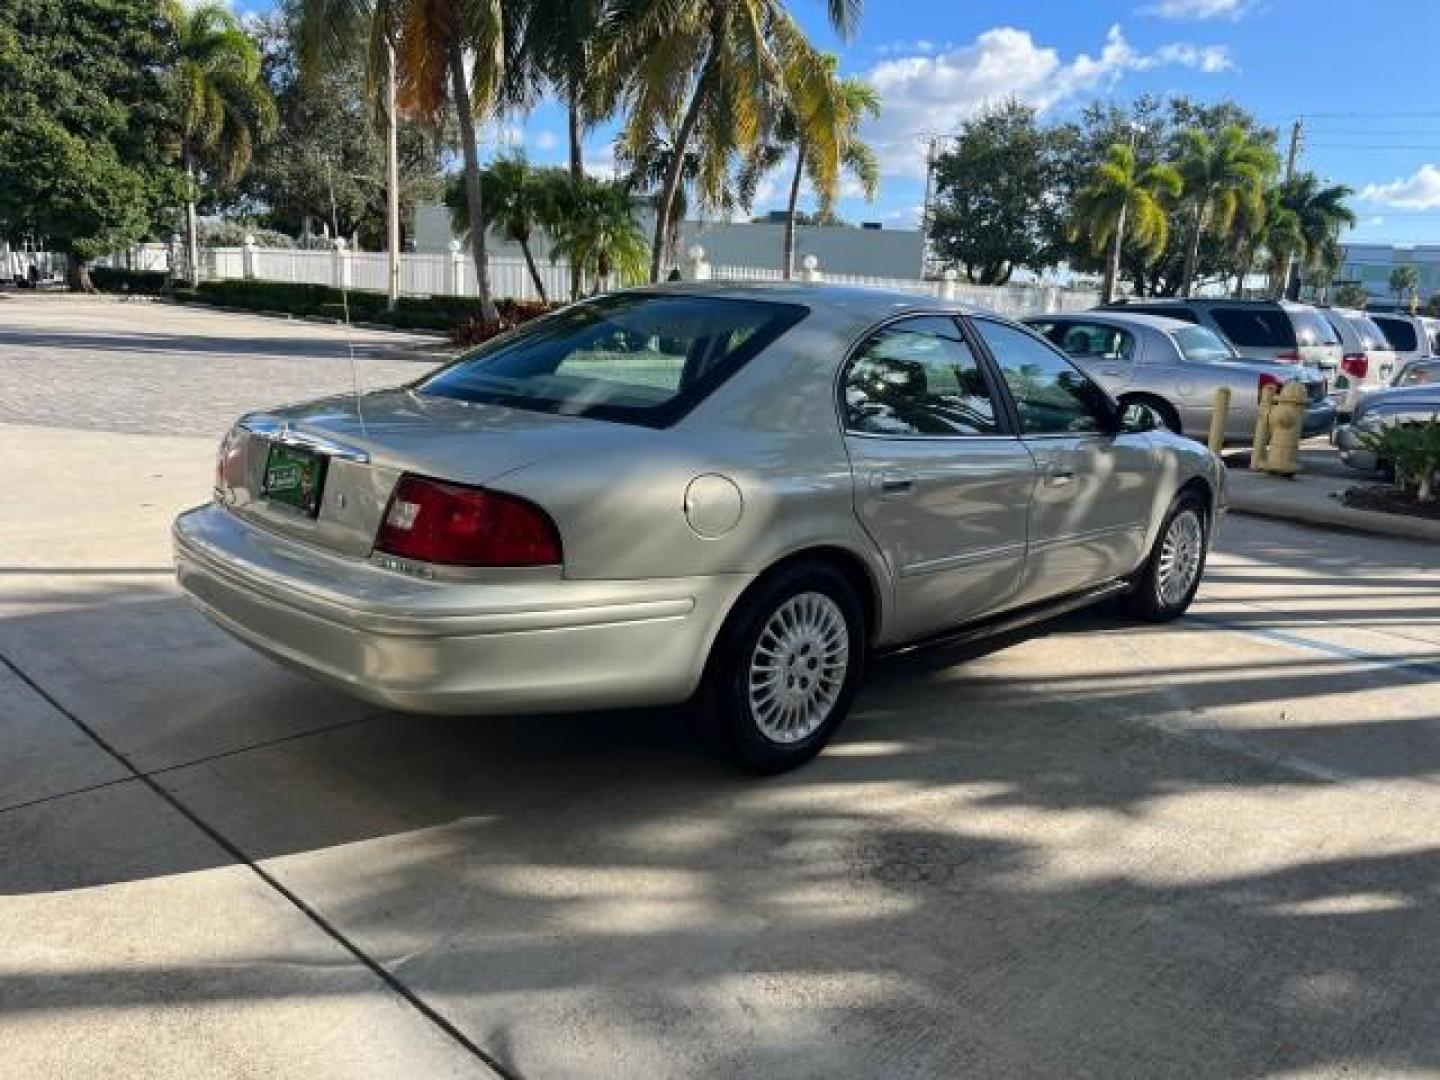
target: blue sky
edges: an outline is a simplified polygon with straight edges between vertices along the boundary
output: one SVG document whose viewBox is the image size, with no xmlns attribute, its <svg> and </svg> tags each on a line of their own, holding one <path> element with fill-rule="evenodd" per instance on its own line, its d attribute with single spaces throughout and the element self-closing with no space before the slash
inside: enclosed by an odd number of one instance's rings
<svg viewBox="0 0 1440 1080">
<path fill-rule="evenodd" d="M 820 45 L 839 54 L 844 73 L 866 76 L 880 88 L 886 110 L 865 134 L 881 155 L 883 182 L 875 204 L 847 194 L 839 209 L 851 220 L 880 220 L 890 226 L 913 225 L 923 198 L 924 136 L 951 131 L 985 102 L 1012 96 L 1036 105 L 1045 117 L 1065 117 L 1096 97 L 1127 101 L 1144 92 L 1182 92 L 1206 100 L 1233 97 L 1269 124 L 1286 130 L 1298 116 L 1307 127 L 1301 165 L 1356 188 L 1360 225 L 1349 239 L 1404 243 L 1440 243 L 1440 97 L 1429 67 L 1440 43 L 1440 0 L 1119 0 L 867 0 L 859 32 L 850 42 L 839 42 L 826 26 L 824 0 L 791 0 L 790 7 Z M 529 114 L 489 125 L 488 140 L 518 146 L 535 162 L 560 162 L 564 155 L 564 120 L 559 110 L 547 102 Z M 601 129 L 589 137 L 588 158 L 596 169 L 606 168 L 611 131 Z M 757 213 L 782 204 L 780 176 L 756 205 Z M 261 7 L 265 0 L 242 0 L 241 7 Z"/>
</svg>

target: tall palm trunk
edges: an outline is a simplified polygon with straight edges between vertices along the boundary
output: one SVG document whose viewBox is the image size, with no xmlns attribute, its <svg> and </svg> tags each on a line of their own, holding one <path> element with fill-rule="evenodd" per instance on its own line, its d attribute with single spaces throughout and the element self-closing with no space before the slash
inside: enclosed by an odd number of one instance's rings
<svg viewBox="0 0 1440 1080">
<path fill-rule="evenodd" d="M 198 231 L 195 200 L 196 184 L 194 163 L 187 143 L 182 152 L 183 162 L 186 175 L 186 244 L 189 282 L 192 289 L 199 286 L 199 264 Z"/>
<path fill-rule="evenodd" d="M 572 185 L 578 190 L 584 176 L 582 142 L 583 129 L 579 101 L 583 72 L 571 71 L 567 90 L 567 101 L 569 148 L 569 172 Z M 580 299 L 583 285 L 581 267 L 572 259 L 570 267 L 570 297 L 572 301 Z"/>
<path fill-rule="evenodd" d="M 657 210 L 651 261 L 651 282 L 661 281 L 665 251 L 670 230 L 670 220 L 681 179 L 688 144 L 698 123 L 700 112 L 708 95 L 718 64 L 725 26 L 726 6 L 725 2 L 712 2 L 710 40 L 706 57 L 672 146 L 672 155 L 665 174 Z"/>
<path fill-rule="evenodd" d="M 805 155 L 805 146 L 802 140 L 797 147 L 795 168 L 790 187 L 782 250 L 782 272 L 784 280 L 790 280 L 794 273 L 796 237 L 796 211 L 803 172 Z"/>
<path fill-rule="evenodd" d="M 1198 263 L 1200 244 L 1204 225 L 1205 209 L 1204 202 L 1196 206 L 1182 270 L 1181 295 L 1187 297 L 1191 295 Z"/>
<path fill-rule="evenodd" d="M 527 267 L 540 299 L 542 303 L 548 303 L 548 297 L 542 278 L 539 273 L 527 238 L 522 237 L 517 240 L 523 254 Z M 575 275 L 572 267 L 572 280 Z"/>
<path fill-rule="evenodd" d="M 491 294 L 481 191 L 479 157 L 470 98 L 465 78 L 463 50 L 457 39 L 451 42 L 449 62 L 453 94 L 462 144 L 468 221 L 473 259 L 476 267 L 477 287 L 482 319 L 497 322 L 499 315 Z"/>
<path fill-rule="evenodd" d="M 1117 281 L 1120 273 L 1124 233 L 1128 209 L 1128 198 L 1121 206 L 1117 219 L 1110 253 L 1107 258 L 1102 287 L 1101 304 L 1108 304 L 1113 300 Z"/>
</svg>

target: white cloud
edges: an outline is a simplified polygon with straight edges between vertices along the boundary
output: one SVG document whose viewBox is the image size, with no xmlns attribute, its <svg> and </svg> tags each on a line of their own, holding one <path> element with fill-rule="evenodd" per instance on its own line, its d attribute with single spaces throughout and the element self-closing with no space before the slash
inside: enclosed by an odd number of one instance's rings
<svg viewBox="0 0 1440 1080">
<path fill-rule="evenodd" d="M 542 151 L 547 151 L 555 149 L 559 144 L 560 140 L 556 134 L 547 130 L 541 130 L 534 135 L 533 142 L 535 148 Z"/>
<path fill-rule="evenodd" d="M 1359 195 L 1361 200 L 1392 208 L 1429 210 L 1440 208 L 1440 166 L 1426 163 L 1411 175 L 1385 184 L 1371 184 L 1362 189 Z"/>
<path fill-rule="evenodd" d="M 1139 9 L 1142 14 L 1174 19 L 1203 19 L 1226 18 L 1233 20 L 1241 18 L 1252 6 L 1252 0 L 1159 0 L 1157 2 Z"/>
<path fill-rule="evenodd" d="M 868 125 L 864 135 L 877 150 L 886 175 L 923 177 L 926 138 L 952 132 L 965 120 L 985 107 L 1013 98 L 1043 111 L 1076 97 L 1108 88 L 1128 72 L 1151 70 L 1163 66 L 1181 66 L 1212 73 L 1232 67 L 1228 53 L 1221 47 L 1176 43 L 1145 54 L 1131 47 L 1118 25 L 1110 27 L 1098 57 L 1082 53 L 1065 62 L 1056 49 L 1039 45 L 1028 31 L 1002 26 L 984 31 L 968 44 L 931 55 L 914 55 L 884 60 L 864 74 L 882 95 L 882 118 Z"/>
</svg>

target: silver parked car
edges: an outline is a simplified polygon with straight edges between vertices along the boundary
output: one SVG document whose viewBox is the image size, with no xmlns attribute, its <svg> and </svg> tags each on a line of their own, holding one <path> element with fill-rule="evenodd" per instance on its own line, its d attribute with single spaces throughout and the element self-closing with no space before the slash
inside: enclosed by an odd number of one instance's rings
<svg viewBox="0 0 1440 1080">
<path fill-rule="evenodd" d="M 1322 312 L 1340 336 L 1344 352 L 1339 370 L 1330 381 L 1332 396 L 1343 414 L 1349 416 L 1359 395 L 1365 391 L 1389 385 L 1398 368 L 1395 354 L 1384 334 L 1367 313 L 1356 309 L 1336 308 L 1321 308 Z"/>
<path fill-rule="evenodd" d="M 1328 376 L 1339 370 L 1342 358 L 1340 338 L 1332 326 L 1314 306 L 1285 300 L 1241 300 L 1225 298 L 1151 298 L 1118 300 L 1105 309 L 1159 315 L 1208 327 L 1222 337 L 1240 354 L 1250 358 L 1316 368 Z"/>
<path fill-rule="evenodd" d="M 360 697 L 401 710 L 481 714 L 699 702 L 734 752 L 753 769 L 775 771 L 804 762 L 829 739 L 855 695 L 865 656 L 943 636 L 991 633 L 1116 594 L 1141 616 L 1162 621 L 1185 612 L 1197 588 L 1224 487 L 1224 467 L 1200 445 L 1157 430 L 1124 430 L 1115 404 L 1059 351 L 1019 324 L 956 305 L 882 290 L 782 284 L 677 286 L 624 292 L 579 303 L 494 341 L 408 387 L 323 400 L 243 417 L 220 446 L 214 500 L 177 518 L 174 535 L 179 584 L 204 613 L 260 651 Z"/>
<path fill-rule="evenodd" d="M 1395 425 L 1425 423 L 1440 416 L 1440 384 L 1421 385 L 1374 390 L 1361 395 L 1349 422 L 1337 428 L 1332 439 L 1343 461 L 1355 469 L 1369 472 L 1386 466 L 1367 445 L 1367 438 Z"/>
<path fill-rule="evenodd" d="M 1391 385 L 1395 387 L 1417 386 L 1440 383 L 1440 358 L 1433 357 L 1427 359 L 1412 361 L 1404 366 L 1395 376 Z"/>
<path fill-rule="evenodd" d="M 1431 318 L 1399 312 L 1367 312 L 1370 319 L 1381 332 L 1395 355 L 1395 362 L 1401 366 L 1437 355 L 1436 342 L 1437 321 Z"/>
<path fill-rule="evenodd" d="M 1216 389 L 1226 386 L 1231 390 L 1231 402 L 1226 417 L 1225 440 L 1230 443 L 1249 443 L 1256 427 L 1260 394 L 1268 384 L 1278 388 L 1297 378 L 1305 384 L 1309 401 L 1304 420 L 1305 436 L 1330 430 L 1334 420 L 1335 408 L 1327 401 L 1324 377 L 1316 369 L 1242 358 L 1225 340 L 1207 327 L 1154 315 L 1113 310 L 1097 311 L 1033 317 L 1025 321 L 1068 354 L 1124 408 L 1146 408 L 1167 429 L 1201 439 L 1208 438 Z"/>
</svg>

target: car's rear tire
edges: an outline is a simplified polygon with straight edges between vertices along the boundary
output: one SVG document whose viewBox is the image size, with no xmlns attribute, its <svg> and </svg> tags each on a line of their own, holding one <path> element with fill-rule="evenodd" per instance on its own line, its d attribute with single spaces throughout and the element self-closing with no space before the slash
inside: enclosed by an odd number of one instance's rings
<svg viewBox="0 0 1440 1080">
<path fill-rule="evenodd" d="M 1181 491 L 1173 502 L 1158 532 L 1150 555 L 1133 580 L 1133 589 L 1127 598 L 1129 610 L 1137 616 L 1150 622 L 1166 622 L 1180 617 L 1190 607 L 1202 578 L 1210 540 L 1209 509 L 1205 500 L 1194 490 Z"/>
<path fill-rule="evenodd" d="M 748 770 L 764 774 L 780 773 L 808 762 L 828 743 L 847 713 L 861 678 L 867 637 L 863 607 L 846 575 L 822 562 L 801 562 L 782 567 L 759 581 L 731 612 L 712 650 L 701 697 L 710 730 L 724 752 Z"/>
<path fill-rule="evenodd" d="M 1158 425 L 1175 434 L 1183 434 L 1181 421 L 1177 410 L 1163 399 L 1145 394 L 1135 394 L 1122 397 L 1119 402 L 1122 413 L 1130 407 L 1138 407 L 1148 410 L 1156 419 Z"/>
</svg>

